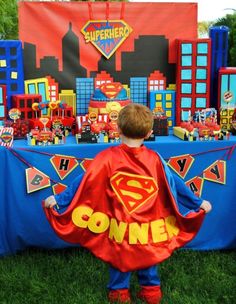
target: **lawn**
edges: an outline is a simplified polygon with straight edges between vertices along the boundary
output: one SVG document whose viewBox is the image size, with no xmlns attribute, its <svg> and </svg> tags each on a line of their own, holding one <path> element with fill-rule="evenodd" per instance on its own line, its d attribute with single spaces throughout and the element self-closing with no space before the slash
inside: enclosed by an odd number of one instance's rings
<svg viewBox="0 0 236 304">
<path fill-rule="evenodd" d="M 0 304 L 95 304 L 104 304 L 108 303 L 106 296 L 106 286 L 108 279 L 108 266 L 104 263 L 93 256 L 86 250 L 81 248 L 73 248 L 62 250 L 52 250 L 30 249 L 12 256 L 4 257 L 0 259 Z M 162 303 L 169 304 L 231 304 L 236 303 L 236 251 L 215 251 L 208 252 L 184 250 L 179 250 L 170 258 L 160 265 L 160 273 L 162 281 L 162 288 L 164 295 Z M 134 273 L 131 282 L 131 291 L 134 302 L 138 304 L 142 302 L 134 298 L 139 287 Z"/>
</svg>

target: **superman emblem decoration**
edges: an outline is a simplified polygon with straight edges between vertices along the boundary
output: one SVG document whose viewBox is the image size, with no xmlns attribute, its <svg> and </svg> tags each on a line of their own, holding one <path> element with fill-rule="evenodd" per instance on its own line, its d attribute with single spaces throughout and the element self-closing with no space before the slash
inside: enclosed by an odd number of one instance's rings
<svg viewBox="0 0 236 304">
<path fill-rule="evenodd" d="M 86 44 L 87 43 L 91 42 L 108 60 L 118 48 L 126 39 L 132 31 L 131 27 L 127 23 L 122 20 L 89 20 L 81 30 L 84 36 Z"/>
<path fill-rule="evenodd" d="M 114 99 L 119 93 L 123 88 L 124 87 L 120 84 L 122 83 L 116 82 L 112 82 L 114 83 L 106 83 L 101 85 L 100 88 L 101 92 L 108 98 L 110 99 Z"/>
<path fill-rule="evenodd" d="M 144 204 L 148 202 L 148 200 L 152 197 L 158 192 L 158 188 L 156 183 L 153 178 L 122 172 L 119 172 L 113 176 L 110 181 L 111 185 L 119 200 L 123 205 L 128 212 L 131 213 L 140 207 Z"/>
</svg>

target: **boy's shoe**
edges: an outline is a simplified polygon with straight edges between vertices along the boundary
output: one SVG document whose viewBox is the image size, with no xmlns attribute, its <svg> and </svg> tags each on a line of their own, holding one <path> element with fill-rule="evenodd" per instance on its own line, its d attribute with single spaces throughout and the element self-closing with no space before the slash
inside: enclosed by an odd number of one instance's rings
<svg viewBox="0 0 236 304">
<path fill-rule="evenodd" d="M 108 299 L 110 303 L 131 303 L 131 301 L 130 294 L 128 289 L 118 289 L 116 290 L 110 290 L 108 294 Z"/>
<path fill-rule="evenodd" d="M 159 304 L 161 300 L 162 296 L 162 294 L 160 286 L 141 286 L 141 290 L 140 291 L 137 295 L 137 297 L 143 301 L 148 304 Z"/>
</svg>

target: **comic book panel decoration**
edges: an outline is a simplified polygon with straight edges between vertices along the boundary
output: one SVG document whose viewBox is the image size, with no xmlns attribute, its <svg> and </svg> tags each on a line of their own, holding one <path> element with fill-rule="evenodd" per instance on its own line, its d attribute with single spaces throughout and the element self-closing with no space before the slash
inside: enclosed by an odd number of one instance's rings
<svg viewBox="0 0 236 304">
<path fill-rule="evenodd" d="M 204 180 L 202 177 L 197 176 L 193 178 L 185 182 L 185 183 L 191 190 L 196 196 L 200 197 L 202 192 Z"/>
<path fill-rule="evenodd" d="M 186 155 L 175 156 L 170 158 L 167 164 L 181 177 L 184 178 L 187 174 L 194 161 L 194 159 L 190 154 L 186 154 Z"/>
<path fill-rule="evenodd" d="M 57 173 L 62 180 L 75 169 L 78 165 L 78 161 L 73 157 L 68 156 L 64 155 L 54 155 L 50 160 Z"/>
<path fill-rule="evenodd" d="M 211 165 L 203 171 L 203 178 L 210 181 L 218 183 L 225 184 L 226 182 L 226 162 L 222 160 L 217 160 Z"/>
<path fill-rule="evenodd" d="M 26 179 L 27 193 L 31 193 L 35 191 L 37 191 L 50 186 L 50 178 L 42 172 L 39 170 L 33 167 L 26 169 Z"/>
</svg>

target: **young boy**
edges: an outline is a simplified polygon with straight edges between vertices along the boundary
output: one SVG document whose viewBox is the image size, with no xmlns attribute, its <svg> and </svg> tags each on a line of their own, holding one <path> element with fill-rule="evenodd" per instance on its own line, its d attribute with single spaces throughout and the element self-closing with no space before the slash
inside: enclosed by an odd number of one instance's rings
<svg viewBox="0 0 236 304">
<path fill-rule="evenodd" d="M 137 270 L 138 279 L 141 287 L 138 297 L 148 304 L 159 304 L 162 296 L 159 276 L 155 265 L 169 257 L 174 250 L 184 245 L 192 239 L 200 228 L 204 215 L 199 209 L 203 209 L 207 214 L 211 209 L 211 204 L 194 195 L 179 177 L 172 175 L 165 163 L 157 153 L 145 147 L 142 142 L 152 134 L 153 116 L 150 110 L 145 106 L 132 103 L 123 108 L 119 113 L 118 126 L 122 143 L 104 150 L 96 156 L 83 178 L 79 177 L 75 183 L 60 195 L 48 197 L 44 202 L 46 214 L 52 226 L 60 237 L 69 242 L 77 243 L 89 249 L 99 258 L 111 264 L 108 297 L 110 302 L 131 303 L 129 290 L 131 271 Z M 189 211 L 186 217 L 180 213 L 178 204 L 185 206 Z"/>
</svg>

